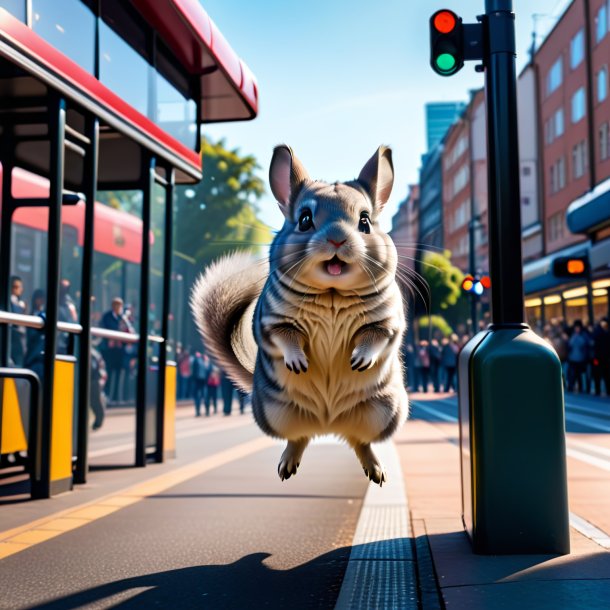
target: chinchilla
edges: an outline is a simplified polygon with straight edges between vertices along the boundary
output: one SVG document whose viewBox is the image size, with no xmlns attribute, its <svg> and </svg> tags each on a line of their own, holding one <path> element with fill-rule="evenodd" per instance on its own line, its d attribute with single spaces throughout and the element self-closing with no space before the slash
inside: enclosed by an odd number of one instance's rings
<svg viewBox="0 0 610 610">
<path fill-rule="evenodd" d="M 262 263 L 246 253 L 233 253 L 212 264 L 198 279 L 191 294 L 191 308 L 208 351 L 239 388 L 251 394 L 254 417 L 263 433 L 288 440 L 277 469 L 282 480 L 296 474 L 304 451 L 312 437 L 325 434 L 339 435 L 354 449 L 367 477 L 382 486 L 387 476 L 370 444 L 390 437 L 408 416 L 408 400 L 404 385 L 400 346 L 406 325 L 401 293 L 396 279 L 397 253 L 391 238 L 379 227 L 378 219 L 394 185 L 391 149 L 381 146 L 365 165 L 356 180 L 331 184 L 312 180 L 289 146 L 282 145 L 275 148 L 270 167 L 270 187 L 286 220 L 271 245 L 269 260 Z"/>
</svg>

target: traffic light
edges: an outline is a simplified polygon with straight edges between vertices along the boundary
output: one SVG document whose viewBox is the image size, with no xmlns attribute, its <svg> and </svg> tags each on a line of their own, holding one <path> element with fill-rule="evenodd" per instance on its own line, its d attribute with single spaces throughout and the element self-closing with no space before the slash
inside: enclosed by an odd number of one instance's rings
<svg viewBox="0 0 610 610">
<path fill-rule="evenodd" d="M 451 76 L 460 70 L 464 64 L 464 43 L 462 19 L 450 10 L 444 9 L 438 11 L 431 16 L 430 21 L 431 65 L 434 71 L 443 76 Z"/>
<path fill-rule="evenodd" d="M 587 257 L 559 257 L 554 259 L 553 264 L 553 276 L 560 278 L 586 278 L 588 274 L 588 269 L 589 269 Z"/>
<path fill-rule="evenodd" d="M 472 293 L 478 296 L 482 296 L 485 290 L 491 288 L 491 279 L 487 276 L 483 276 L 479 278 L 478 276 L 466 275 L 463 280 L 461 287 L 465 292 Z"/>
</svg>

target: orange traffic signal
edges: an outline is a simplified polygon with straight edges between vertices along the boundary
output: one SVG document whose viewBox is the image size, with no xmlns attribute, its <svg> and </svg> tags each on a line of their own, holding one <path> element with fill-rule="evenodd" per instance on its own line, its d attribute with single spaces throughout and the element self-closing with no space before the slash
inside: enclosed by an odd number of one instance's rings
<svg viewBox="0 0 610 610">
<path fill-rule="evenodd" d="M 585 265 L 583 260 L 577 259 L 572 259 L 567 262 L 567 267 L 568 273 L 573 274 L 579 274 L 585 272 Z"/>
<path fill-rule="evenodd" d="M 553 276 L 560 278 L 568 277 L 575 278 L 586 278 L 588 273 L 588 260 L 586 256 L 577 257 L 557 257 L 553 262 Z"/>
</svg>

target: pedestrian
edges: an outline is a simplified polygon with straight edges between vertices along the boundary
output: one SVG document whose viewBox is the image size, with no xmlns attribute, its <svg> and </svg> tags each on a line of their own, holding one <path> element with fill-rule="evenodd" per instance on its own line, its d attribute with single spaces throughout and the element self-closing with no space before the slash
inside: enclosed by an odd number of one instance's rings
<svg viewBox="0 0 610 610">
<path fill-rule="evenodd" d="M 418 385 L 415 391 L 419 391 L 419 383 L 421 383 L 423 393 L 427 393 L 428 387 L 430 368 L 430 357 L 428 340 L 420 340 L 415 359 L 416 367 L 418 370 Z"/>
<path fill-rule="evenodd" d="M 90 406 L 94 416 L 94 421 L 92 427 L 93 431 L 101 428 L 105 417 L 106 403 L 106 397 L 103 391 L 104 386 L 107 380 L 107 374 L 104 361 L 99 351 L 93 347 L 91 349 L 91 367 L 90 390 Z"/>
<path fill-rule="evenodd" d="M 192 364 L 192 358 L 190 352 L 190 348 L 186 347 L 180 351 L 177 362 L 178 366 L 178 399 L 189 399 L 191 392 Z"/>
<path fill-rule="evenodd" d="M 224 416 L 230 416 L 232 411 L 232 407 L 234 390 L 233 384 L 224 371 L 222 371 L 221 380 L 221 390 L 223 401 L 223 412 Z"/>
<path fill-rule="evenodd" d="M 44 328 L 27 328 L 27 346 L 23 366 L 32 370 L 37 374 L 42 384 L 44 375 L 44 355 L 45 337 Z M 46 317 L 45 309 L 46 301 L 46 295 L 43 290 L 39 289 L 34 291 L 32 298 L 32 315 L 40 317 L 44 320 Z"/>
<path fill-rule="evenodd" d="M 438 393 L 440 390 L 441 356 L 441 347 L 437 338 L 433 338 L 430 342 L 429 348 L 430 364 L 430 375 L 434 392 Z"/>
<path fill-rule="evenodd" d="M 595 395 L 600 397 L 602 381 L 604 382 L 606 396 L 610 396 L 610 331 L 608 318 L 604 316 L 596 326 L 593 333 L 593 349 L 592 372 Z"/>
<path fill-rule="evenodd" d="M 13 366 L 20 367 L 24 366 L 24 361 L 26 349 L 26 327 L 18 325 L 10 325 L 10 358 Z M 22 278 L 16 275 L 11 277 L 10 282 L 11 289 L 10 306 L 10 312 L 23 315 L 27 313 L 27 307 L 22 298 L 24 288 Z"/>
<path fill-rule="evenodd" d="M 217 414 L 217 407 L 218 391 L 221 381 L 220 369 L 214 365 L 211 368 L 207 378 L 207 382 L 205 404 L 206 416 L 210 416 L 210 408 L 212 402 L 213 404 L 214 414 Z"/>
<path fill-rule="evenodd" d="M 459 351 L 458 338 L 456 334 L 452 334 L 450 338 L 443 338 L 442 342 L 441 361 L 445 374 L 445 384 L 444 391 L 448 392 L 452 389 L 457 391 L 457 386 L 455 382 L 457 363 L 457 359 Z"/>
<path fill-rule="evenodd" d="M 112 338 L 105 338 L 102 342 L 100 349 L 108 371 L 108 382 L 106 385 L 106 395 L 109 401 L 117 403 L 121 400 L 121 381 L 123 373 L 125 361 L 125 345 L 123 341 Z M 123 300 L 119 297 L 115 297 L 112 301 L 111 309 L 103 314 L 101 321 L 101 327 L 107 330 L 125 332 L 131 332 L 129 323 L 124 319 L 123 312 Z"/>
<path fill-rule="evenodd" d="M 244 415 L 245 411 L 246 403 L 248 396 L 243 390 L 238 389 L 238 398 L 240 414 Z"/>
<path fill-rule="evenodd" d="M 586 376 L 586 369 L 589 358 L 589 338 L 584 330 L 581 320 L 576 320 L 573 326 L 571 335 L 568 341 L 568 391 L 573 392 L 578 383 L 579 393 L 588 392 Z"/>
<path fill-rule="evenodd" d="M 198 418 L 201 414 L 201 403 L 205 400 L 206 394 L 207 380 L 210 368 L 209 358 L 205 355 L 197 351 L 192 358 L 192 374 L 191 378 L 192 382 L 192 388 L 195 406 L 195 414 Z"/>
<path fill-rule="evenodd" d="M 78 323 L 78 315 L 75 303 L 70 293 L 70 281 L 64 278 L 60 281 L 58 299 L 58 321 L 66 322 L 74 324 Z M 57 354 L 69 354 L 72 350 L 72 334 L 65 332 L 60 332 L 57 336 Z"/>
</svg>

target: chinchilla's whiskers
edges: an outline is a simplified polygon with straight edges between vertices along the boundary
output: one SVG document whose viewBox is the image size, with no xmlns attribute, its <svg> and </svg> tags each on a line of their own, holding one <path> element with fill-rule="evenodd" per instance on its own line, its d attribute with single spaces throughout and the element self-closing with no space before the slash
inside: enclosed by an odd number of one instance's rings
<svg viewBox="0 0 610 610">
<path fill-rule="evenodd" d="M 447 249 L 445 248 L 421 242 L 396 242 L 392 240 L 396 247 L 411 248 L 415 247 L 420 248 L 424 250 L 434 250 L 438 252 L 443 252 Z M 382 244 L 387 246 L 390 244 Z"/>
<path fill-rule="evenodd" d="M 398 260 L 397 264 L 397 268 L 407 279 L 407 286 L 414 297 L 413 290 L 415 290 L 422 299 L 425 305 L 431 301 L 431 291 L 427 282 L 423 276 L 413 269 L 406 266 Z M 422 286 L 425 290 L 428 298 L 426 299 L 418 287 L 418 285 Z"/>
<path fill-rule="evenodd" d="M 397 262 L 396 275 L 403 285 L 410 293 L 413 298 L 415 298 L 415 292 L 421 298 L 427 310 L 429 309 L 429 303 L 431 303 L 431 292 L 427 283 L 422 276 L 413 270 L 406 267 L 402 267 L 400 262 Z M 410 274 L 414 275 L 415 279 L 419 279 L 426 290 L 428 298 L 427 299 L 410 276 Z M 380 263 L 369 255 L 365 253 L 365 258 L 385 272 L 385 267 Z"/>
<path fill-rule="evenodd" d="M 419 263 L 435 269 L 440 271 L 442 268 L 434 264 L 415 257 L 410 257 L 406 255 L 404 255 L 398 254 L 398 257 L 406 260 L 410 260 L 415 262 L 419 262 Z"/>
<path fill-rule="evenodd" d="M 363 265 L 363 268 L 369 277 L 370 277 L 376 292 L 379 294 L 379 290 L 378 288 L 374 277 L 370 270 L 368 269 L 366 265 Z"/>
</svg>

